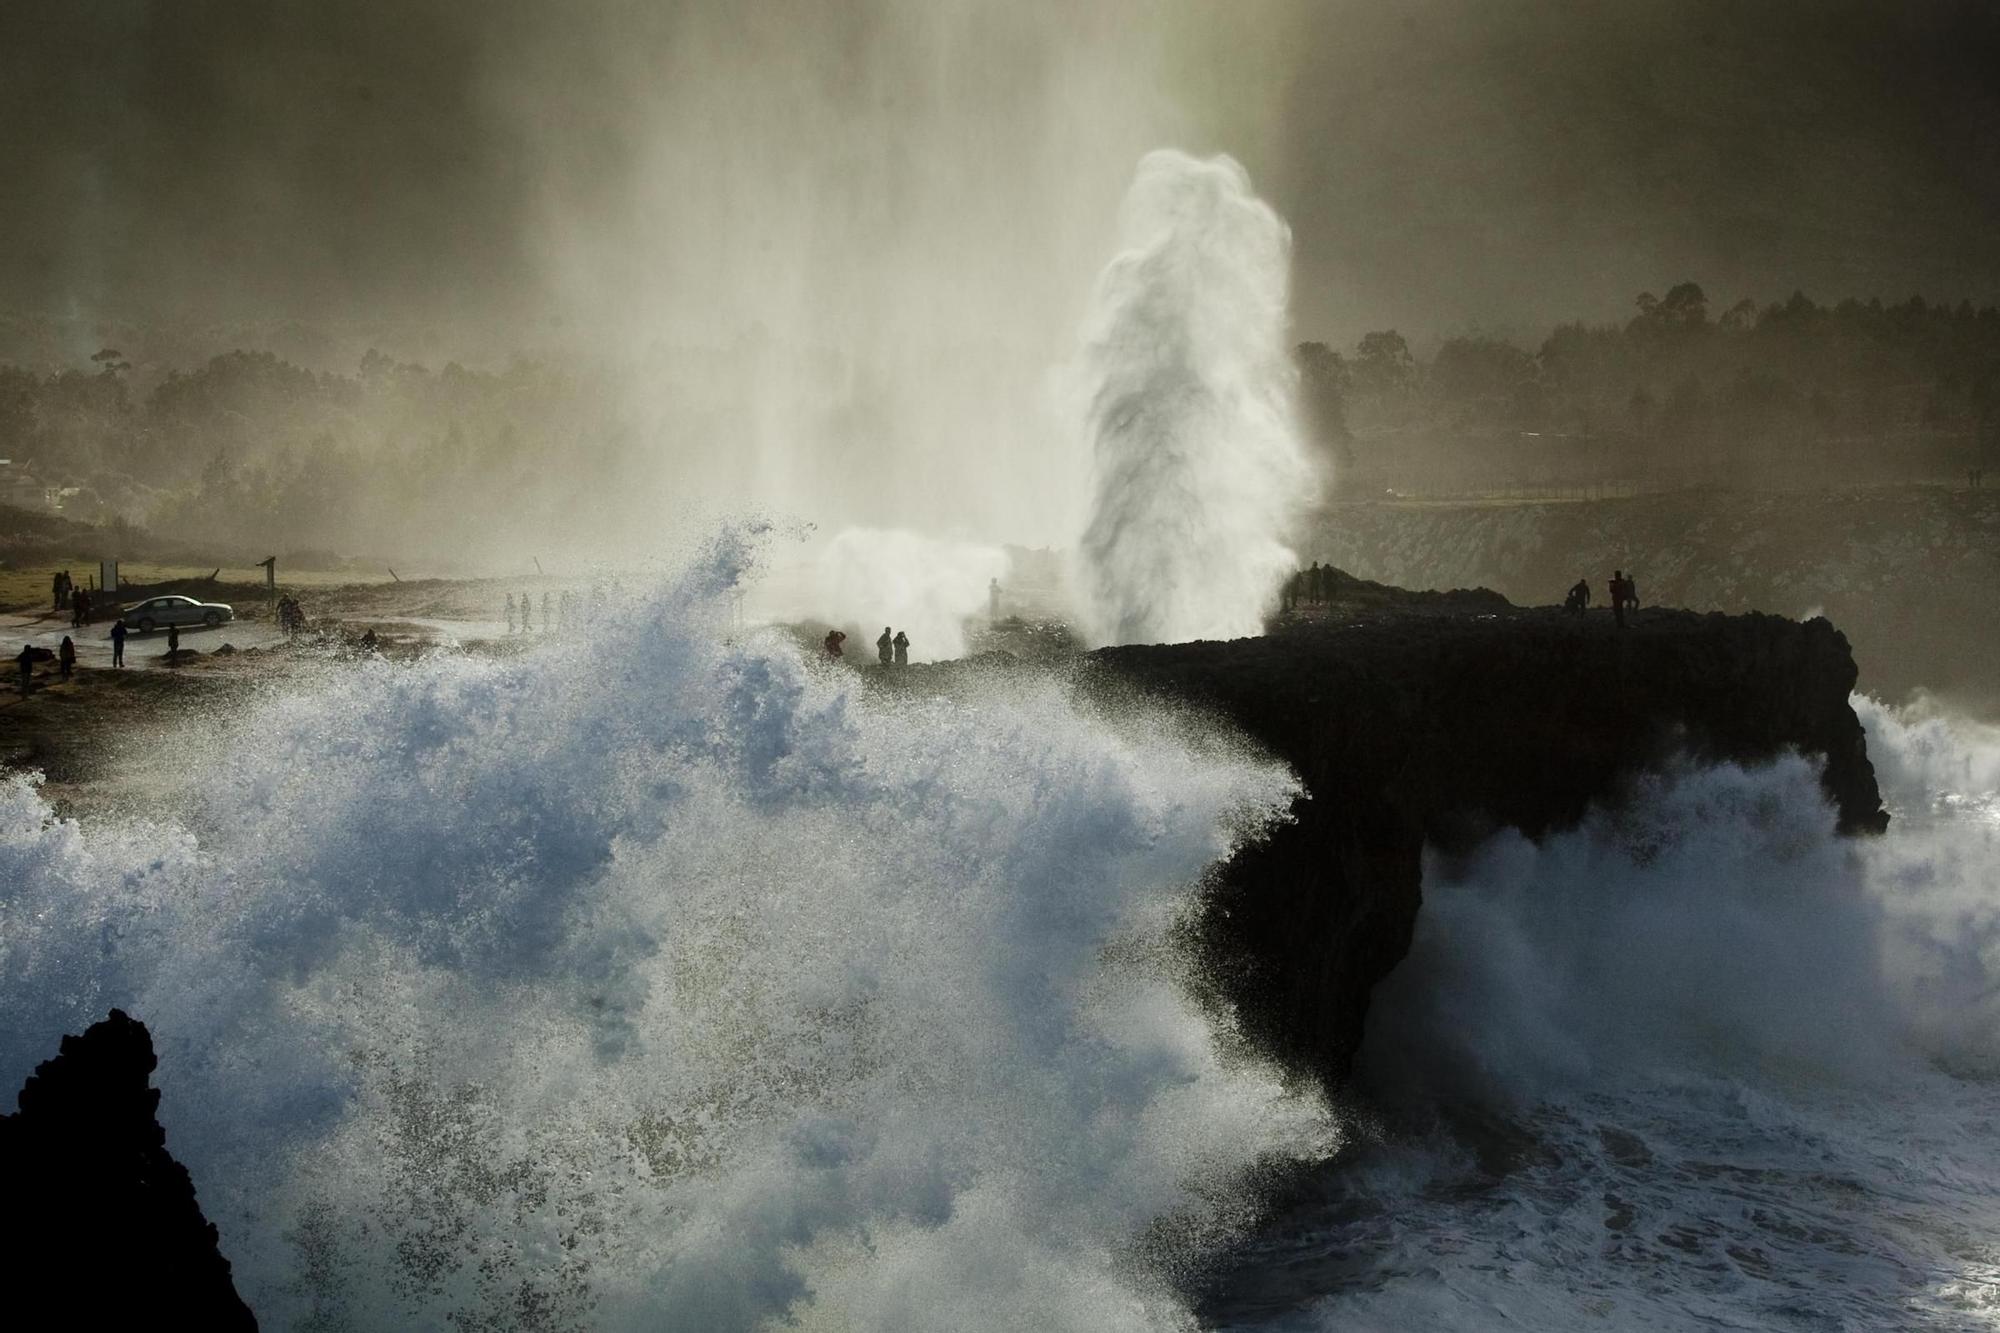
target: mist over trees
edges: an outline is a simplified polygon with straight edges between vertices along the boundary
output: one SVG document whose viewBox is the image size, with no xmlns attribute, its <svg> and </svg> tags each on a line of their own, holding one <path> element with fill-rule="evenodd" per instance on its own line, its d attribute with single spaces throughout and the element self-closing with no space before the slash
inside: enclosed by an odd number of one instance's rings
<svg viewBox="0 0 2000 1333">
<path fill-rule="evenodd" d="M 712 446 L 743 438 L 743 417 L 761 401 L 802 393 L 817 406 L 801 447 L 863 480 L 895 425 L 869 409 L 868 383 L 830 362 L 813 384 L 801 383 L 802 358 L 773 356 L 764 339 L 729 349 L 655 348 L 628 364 L 519 358 L 499 369 L 434 368 L 368 349 L 345 371 L 307 368 L 271 349 L 237 349 L 175 366 L 161 359 L 157 334 L 119 326 L 116 343 L 0 369 L 0 504 L 140 533 L 222 559 L 375 557 L 470 568 L 533 541 L 601 555 L 632 552 L 674 504 L 714 506 L 713 518 L 768 499 L 750 471 L 700 473 L 701 460 L 755 452 Z M 1395 330 L 1373 331 L 1344 349 L 1310 341 L 1297 347 L 1302 427 L 1333 464 L 1337 498 L 1622 493 L 1696 485 L 1792 487 L 1962 480 L 1967 469 L 2000 463 L 2000 310 L 1921 300 L 1816 302 L 1802 294 L 1762 308 L 1743 300 L 1718 310 L 1695 282 L 1640 294 L 1622 325 L 1561 324 L 1533 350 L 1486 336 L 1450 337 L 1418 351 Z M 981 438 L 937 443 L 937 449 L 975 452 L 960 471 L 1009 467 L 1005 444 Z M 288 349 L 320 345 L 297 328 L 280 330 Z"/>
<path fill-rule="evenodd" d="M 474 560 L 526 533 L 593 532 L 630 516 L 635 501 L 611 478 L 649 476 L 609 387 L 591 373 L 522 360 L 494 373 L 451 364 L 436 371 L 369 351 L 352 374 L 308 371 L 267 351 L 231 351 L 185 372 L 174 369 L 143 391 L 131 384 L 130 363 L 109 347 L 81 367 L 46 374 L 0 366 L 0 456 L 8 457 L 6 500 L 24 507 L 58 504 L 65 516 L 84 521 L 137 526 L 179 545 L 197 539 L 222 554 L 278 553 L 324 559 L 355 553 Z"/>
<path fill-rule="evenodd" d="M 1369 332 L 1350 350 L 1308 342 L 1297 349 L 1304 428 L 1333 461 L 1342 496 L 1583 490 L 1603 493 L 1707 484 L 1788 487 L 1962 479 L 1966 469 L 2000 460 L 2000 310 L 1911 299 L 1894 305 L 1850 299 L 1822 306 L 1802 293 L 1764 307 L 1742 300 L 1716 312 L 1699 284 L 1686 282 L 1636 296 L 1634 315 L 1621 325 L 1559 325 L 1533 350 L 1479 335 L 1447 338 L 1421 359 L 1395 331 Z"/>
</svg>

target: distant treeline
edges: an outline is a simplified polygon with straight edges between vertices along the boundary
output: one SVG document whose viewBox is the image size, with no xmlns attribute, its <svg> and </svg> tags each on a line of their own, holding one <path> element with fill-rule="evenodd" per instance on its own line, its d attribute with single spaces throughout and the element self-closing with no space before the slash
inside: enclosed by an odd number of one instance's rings
<svg viewBox="0 0 2000 1333">
<path fill-rule="evenodd" d="M 861 486 L 888 423 L 869 417 L 853 377 L 829 372 L 808 383 L 777 360 L 735 351 L 665 350 L 633 369 L 521 358 L 500 370 L 425 367 L 368 350 L 351 372 L 305 369 L 269 350 L 231 351 L 184 370 L 163 362 L 156 337 L 131 359 L 111 345 L 65 369 L 0 367 L 0 504 L 103 525 L 134 525 L 169 543 L 197 542 L 215 558 L 366 554 L 476 564 L 503 551 L 518 562 L 525 541 L 574 543 L 602 555 L 661 528 L 663 504 L 683 495 L 740 503 L 758 459 L 718 445 L 743 436 L 743 413 L 786 393 L 811 400 L 821 438 L 837 440 Z M 1313 342 L 1298 347 L 1303 416 L 1345 495 L 1582 491 L 1613 494 L 1693 484 L 1780 486 L 1947 480 L 2000 461 L 2000 309 L 1910 301 L 1816 304 L 1803 295 L 1761 309 L 1742 301 L 1715 317 L 1700 287 L 1684 282 L 1660 297 L 1642 293 L 1635 316 L 1620 326 L 1562 325 L 1534 351 L 1489 337 L 1450 338 L 1421 360 L 1396 331 L 1370 333 L 1344 352 Z M 697 475 L 702 460 L 739 471 Z"/>
<path fill-rule="evenodd" d="M 449 365 L 438 372 L 369 352 L 352 375 L 308 371 L 263 351 L 231 351 L 188 373 L 170 372 L 143 392 L 129 384 L 131 367 L 115 348 L 95 354 L 92 366 L 45 374 L 0 366 L 0 501 L 28 508 L 58 504 L 63 516 L 103 525 L 137 524 L 157 535 L 256 558 L 270 553 L 418 553 L 439 559 L 487 552 L 524 532 L 592 531 L 609 516 L 622 519 L 628 493 L 608 479 L 632 475 L 617 398 L 584 373 L 523 361 L 495 374 Z"/>
<path fill-rule="evenodd" d="M 1661 295 L 1639 294 L 1636 315 L 1622 325 L 1564 324 L 1532 351 L 1487 337 L 1452 337 L 1421 361 L 1396 331 L 1371 332 L 1345 353 L 1314 342 L 1297 347 L 1306 429 L 1335 462 L 1340 493 L 1353 496 L 1587 489 L 1610 493 L 1693 484 L 1788 486 L 1955 479 L 2000 459 L 2000 310 L 1987 306 L 1849 300 L 1823 307 L 1802 294 L 1761 308 L 1746 299 L 1715 316 L 1701 287 L 1685 281 Z"/>
</svg>

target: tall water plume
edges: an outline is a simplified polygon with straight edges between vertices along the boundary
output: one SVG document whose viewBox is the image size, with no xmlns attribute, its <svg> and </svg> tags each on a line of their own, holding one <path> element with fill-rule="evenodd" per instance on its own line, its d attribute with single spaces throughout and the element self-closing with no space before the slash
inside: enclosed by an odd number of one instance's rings
<svg viewBox="0 0 2000 1333">
<path fill-rule="evenodd" d="M 1101 642 L 1156 642 L 1255 635 L 1295 559 L 1284 541 L 1296 515 L 1310 498 L 1315 478 L 1296 433 L 1293 406 L 1295 377 L 1287 351 L 1290 229 L 1254 194 L 1244 168 L 1225 155 L 1204 161 L 1163 149 L 1144 157 L 1120 212 L 1120 250 L 1099 280 L 1076 368 L 1078 404 L 1091 454 L 1091 499 L 1076 553 L 1078 595 L 1087 628 Z"/>
</svg>

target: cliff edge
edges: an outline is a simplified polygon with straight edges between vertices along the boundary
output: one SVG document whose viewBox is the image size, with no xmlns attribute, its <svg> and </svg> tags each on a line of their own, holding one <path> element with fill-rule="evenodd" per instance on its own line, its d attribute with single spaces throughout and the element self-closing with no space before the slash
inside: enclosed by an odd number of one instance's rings
<svg viewBox="0 0 2000 1333">
<path fill-rule="evenodd" d="M 1153 692 L 1213 709 L 1292 766 L 1307 787 L 1292 822 L 1231 860 L 1207 903 L 1204 937 L 1217 985 L 1255 1036 L 1295 1066 L 1334 1083 L 1344 1078 L 1359 1044 L 1370 991 L 1407 953 L 1421 899 L 1421 848 L 1463 849 L 1503 825 L 1537 836 L 1578 822 L 1592 802 L 1613 799 L 1630 777 L 1680 760 L 1757 762 L 1791 750 L 1824 757 L 1823 786 L 1844 833 L 1878 831 L 1887 826 L 1861 726 L 1848 701 L 1858 673 L 1846 639 L 1828 621 L 1643 610 L 1621 631 L 1608 613 L 1514 608 L 1490 591 L 1414 594 L 1343 578 L 1325 616 L 1252 640 L 1109 648 L 1091 655 L 1086 690 L 1107 697 Z"/>
</svg>

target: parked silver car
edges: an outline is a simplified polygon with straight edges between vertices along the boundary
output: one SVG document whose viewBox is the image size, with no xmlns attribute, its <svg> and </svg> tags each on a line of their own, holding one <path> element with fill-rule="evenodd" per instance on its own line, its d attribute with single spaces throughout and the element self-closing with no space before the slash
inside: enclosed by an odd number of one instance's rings
<svg viewBox="0 0 2000 1333">
<path fill-rule="evenodd" d="M 143 633 L 149 633 L 157 627 L 202 624 L 212 627 L 234 619 L 233 608 L 228 604 L 204 602 L 182 595 L 162 595 L 125 608 L 120 614 L 127 624 Z"/>
</svg>

